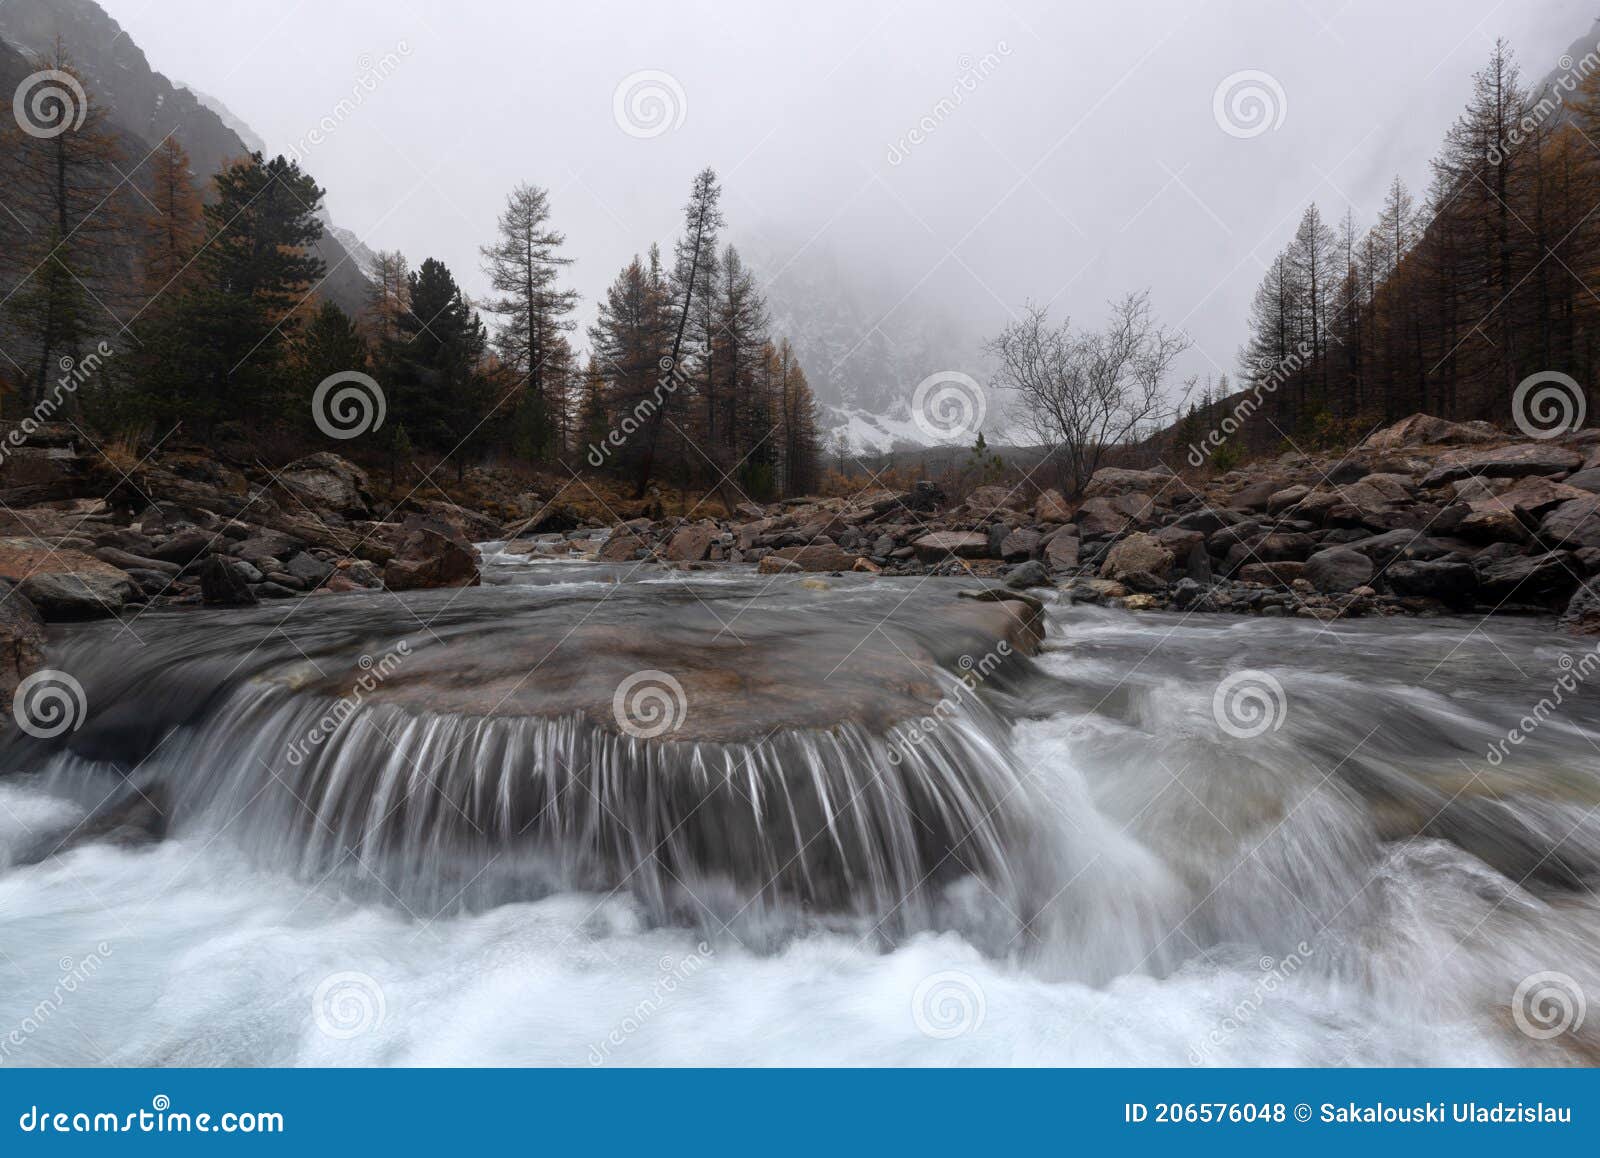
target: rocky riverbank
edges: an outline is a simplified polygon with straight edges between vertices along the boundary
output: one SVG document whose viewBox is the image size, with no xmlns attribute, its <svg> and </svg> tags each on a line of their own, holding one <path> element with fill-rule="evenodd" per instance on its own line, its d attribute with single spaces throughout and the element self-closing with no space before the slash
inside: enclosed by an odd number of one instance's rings
<svg viewBox="0 0 1600 1158">
<path fill-rule="evenodd" d="M 1360 446 L 1343 454 L 1288 454 L 1207 480 L 1185 478 L 1167 470 L 1101 469 L 1075 503 L 1057 493 L 985 485 L 955 504 L 929 483 L 908 492 L 741 508 L 739 519 L 624 523 L 615 528 L 599 556 L 619 562 L 653 559 L 684 567 L 754 562 L 762 573 L 853 570 L 898 574 L 970 575 L 1012 589 L 1061 588 L 1070 598 L 1138 610 L 1210 611 L 1330 619 L 1363 615 L 1558 614 L 1576 630 L 1600 630 L 1600 605 L 1584 584 L 1600 567 L 1600 431 L 1581 431 L 1547 441 L 1521 442 L 1485 423 L 1458 424 L 1418 414 L 1372 435 Z"/>
<path fill-rule="evenodd" d="M 1600 631 L 1600 603 L 1585 584 L 1600 568 L 1600 430 L 1539 441 L 1521 441 L 1484 423 L 1459 424 L 1415 414 L 1343 454 L 1289 454 L 1211 478 L 1189 478 L 1164 470 L 1101 469 L 1075 501 L 1050 488 L 982 486 L 955 501 L 931 481 L 906 490 L 740 505 L 730 518 L 640 518 L 591 526 L 570 508 L 528 493 L 470 509 L 447 501 L 410 499 L 400 508 L 377 502 L 365 471 L 336 454 L 318 452 L 275 472 L 252 473 L 197 455 L 175 454 L 111 469 L 75 448 L 71 430 L 43 430 L 8 456 L 0 478 L 0 579 L 10 591 L 0 606 L 0 694 L 38 664 L 47 622 L 125 615 L 147 606 L 236 606 L 312 594 L 469 586 L 480 583 L 478 542 L 495 541 L 514 554 L 689 569 L 753 564 L 761 574 L 857 572 L 970 577 L 993 594 L 1059 589 L 1072 599 L 1138 610 L 1224 612 L 1331 619 L 1351 616 L 1515 613 L 1557 615 L 1574 631 Z"/>
</svg>

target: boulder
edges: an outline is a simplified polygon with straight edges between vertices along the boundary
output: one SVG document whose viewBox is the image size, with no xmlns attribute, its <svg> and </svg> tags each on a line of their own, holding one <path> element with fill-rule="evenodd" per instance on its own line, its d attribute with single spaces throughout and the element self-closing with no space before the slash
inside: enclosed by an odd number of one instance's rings
<svg viewBox="0 0 1600 1158">
<path fill-rule="evenodd" d="M 1306 534 L 1295 532 L 1274 532 L 1246 544 L 1248 557 L 1258 562 L 1303 561 L 1316 549 L 1316 541 Z"/>
<path fill-rule="evenodd" d="M 1565 485 L 1591 493 L 1600 493 L 1600 468 L 1588 467 L 1586 459 L 1585 468 L 1567 477 L 1564 481 Z"/>
<path fill-rule="evenodd" d="M 282 560 L 305 548 L 305 541 L 287 533 L 261 528 L 252 528 L 252 533 L 233 548 L 231 553 L 260 567 L 262 560 Z M 158 549 L 156 558 L 172 558 Z"/>
<path fill-rule="evenodd" d="M 441 521 L 412 516 L 407 519 L 402 529 L 402 537 L 393 555 L 385 565 L 383 574 L 384 586 L 396 591 L 430 588 L 476 586 L 481 582 L 477 550 L 458 531 Z"/>
<path fill-rule="evenodd" d="M 1053 489 L 1047 489 L 1039 495 L 1034 506 L 1034 520 L 1038 523 L 1068 523 L 1071 519 L 1071 511 L 1060 491 Z"/>
<path fill-rule="evenodd" d="M 210 556 L 200 567 L 201 596 L 204 603 L 211 606 L 249 606 L 257 603 L 257 594 L 242 569 L 246 565 L 222 556 Z"/>
<path fill-rule="evenodd" d="M 1303 576 L 1321 593 L 1347 593 L 1366 585 L 1375 573 L 1372 561 L 1365 555 L 1345 547 L 1332 547 L 1314 553 L 1306 561 Z"/>
<path fill-rule="evenodd" d="M 1275 492 L 1269 496 L 1266 506 L 1269 515 L 1278 515 L 1292 508 L 1311 492 L 1311 488 L 1304 485 L 1296 484 Z"/>
<path fill-rule="evenodd" d="M 170 538 L 154 546 L 149 553 L 150 559 L 181 565 L 187 565 L 214 548 L 220 541 L 216 534 L 193 528 L 179 532 Z M 273 532 L 262 532 L 269 535 Z"/>
<path fill-rule="evenodd" d="M 125 571 L 83 552 L 66 548 L 51 549 L 36 540 L 19 538 L 0 538 L 0 578 L 15 584 L 46 621 L 87 619 L 114 615 L 131 598 L 139 594 L 138 586 Z"/>
<path fill-rule="evenodd" d="M 1435 459 L 1434 468 L 1421 482 L 1425 488 L 1474 475 L 1504 478 L 1520 478 L 1532 475 L 1551 475 L 1575 470 L 1582 464 L 1584 456 L 1576 451 L 1542 442 L 1532 442 L 1486 449 L 1449 451 Z"/>
<path fill-rule="evenodd" d="M 1075 568 L 1079 564 L 1080 539 L 1067 528 L 1050 535 L 1044 546 L 1044 563 L 1050 571 L 1055 572 Z"/>
<path fill-rule="evenodd" d="M 713 543 L 720 537 L 720 530 L 715 522 L 709 520 L 684 526 L 674 533 L 665 546 L 663 556 L 666 560 L 676 562 L 698 562 L 706 559 Z"/>
<path fill-rule="evenodd" d="M 1577 566 L 1566 551 L 1553 551 L 1541 555 L 1512 557 L 1495 561 L 1477 569 L 1479 587 L 1487 599 L 1498 601 L 1536 599 L 1567 590 L 1577 584 Z"/>
<path fill-rule="evenodd" d="M 1133 573 L 1144 573 L 1164 582 L 1169 575 L 1174 561 L 1173 552 L 1159 542 L 1154 536 L 1141 532 L 1137 532 L 1123 538 L 1114 544 L 1102 563 L 1099 572 L 1102 577 L 1126 583 Z"/>
<path fill-rule="evenodd" d="M 1286 487 L 1286 480 L 1279 478 L 1268 478 L 1247 485 L 1234 495 L 1231 501 L 1231 506 L 1247 511 L 1266 510 L 1273 496 L 1280 494 Z"/>
<path fill-rule="evenodd" d="M 330 452 L 318 452 L 291 463 L 276 478 L 280 486 L 313 510 L 331 512 L 348 517 L 363 518 L 370 514 L 370 485 L 367 474 L 359 467 L 340 456 Z"/>
<path fill-rule="evenodd" d="M 99 547 L 92 553 L 100 560 L 126 571 L 138 569 L 157 572 L 171 576 L 177 576 L 181 569 L 179 565 L 169 562 L 145 557 L 112 547 Z"/>
<path fill-rule="evenodd" d="M 1404 447 L 1456 444 L 1472 444 L 1493 441 L 1504 436 L 1496 429 L 1485 422 L 1457 423 L 1421 413 L 1416 413 L 1370 435 L 1359 447 L 1364 450 L 1392 450 Z"/>
<path fill-rule="evenodd" d="M 1478 584 L 1477 573 L 1472 565 L 1465 562 L 1448 560 L 1398 559 L 1388 565 L 1382 577 L 1396 595 L 1433 598 L 1455 606 L 1469 605 L 1475 600 Z"/>
<path fill-rule="evenodd" d="M 318 586 L 334 572 L 334 566 L 306 552 L 300 552 L 287 559 L 284 566 L 287 574 L 299 580 L 309 589 Z"/>
<path fill-rule="evenodd" d="M 1016 567 L 1005 579 L 1006 586 L 1017 591 L 1030 587 L 1041 587 L 1050 585 L 1049 573 L 1040 561 L 1030 560 Z"/>
<path fill-rule="evenodd" d="M 612 562 L 627 562 L 636 559 L 641 551 L 647 547 L 644 540 L 628 532 L 619 530 L 613 533 L 605 542 L 598 552 L 598 557 L 601 561 Z"/>
<path fill-rule="evenodd" d="M 792 560 L 774 555 L 769 555 L 762 558 L 757 565 L 757 573 L 764 575 L 791 573 L 801 573 L 801 567 Z"/>
<path fill-rule="evenodd" d="M 1304 575 L 1306 564 L 1302 562 L 1292 561 L 1256 562 L 1247 564 L 1240 568 L 1235 577 L 1242 582 L 1273 586 L 1289 587 Z"/>
<path fill-rule="evenodd" d="M 762 565 L 774 559 L 793 563 L 798 570 L 808 572 L 828 572 L 853 570 L 858 555 L 845 551 L 833 545 L 818 544 L 809 546 L 782 548 L 763 558 Z"/>
<path fill-rule="evenodd" d="M 1563 614 L 1560 621 L 1563 627 L 1576 634 L 1591 635 L 1600 634 L 1600 593 L 1585 583 L 1574 593 Z"/>
<path fill-rule="evenodd" d="M 988 518 L 1011 511 L 1021 506 L 1022 500 L 1016 489 L 995 485 L 977 487 L 967 497 L 964 504 L 967 510 L 981 518 Z"/>
<path fill-rule="evenodd" d="M 1540 536 L 1548 545 L 1572 547 L 1600 547 L 1600 505 L 1600 495 L 1587 495 L 1563 502 L 1545 514 L 1540 524 Z"/>
<path fill-rule="evenodd" d="M 1094 472 L 1083 491 L 1085 498 L 1110 497 L 1132 493 L 1147 494 L 1159 494 L 1172 484 L 1173 476 L 1159 472 L 1109 467 L 1105 467 Z"/>
<path fill-rule="evenodd" d="M 1449 549 L 1437 543 L 1419 531 L 1408 529 L 1398 529 L 1347 544 L 1350 549 L 1367 556 L 1381 570 L 1397 558 L 1414 559 L 1436 559 L 1449 554 Z"/>
<path fill-rule="evenodd" d="M 931 533 L 916 540 L 912 545 L 918 559 L 925 563 L 940 563 L 952 556 L 960 558 L 981 558 L 985 556 L 989 544 L 988 535 L 971 532 L 944 531 Z"/>
<path fill-rule="evenodd" d="M 1119 534 L 1131 524 L 1146 519 L 1153 505 L 1148 496 L 1141 493 L 1130 493 L 1109 497 L 1096 497 L 1086 500 L 1072 516 L 1083 536 Z"/>
<path fill-rule="evenodd" d="M 1008 562 L 1018 562 L 1032 558 L 1038 550 L 1041 538 L 1038 532 L 1024 528 L 1019 528 L 1006 535 L 1000 545 L 999 557 Z"/>
<path fill-rule="evenodd" d="M 503 530 L 501 522 L 479 512 L 442 500 L 415 501 L 411 503 L 424 515 L 441 520 L 455 527 L 471 542 L 500 540 Z"/>
</svg>

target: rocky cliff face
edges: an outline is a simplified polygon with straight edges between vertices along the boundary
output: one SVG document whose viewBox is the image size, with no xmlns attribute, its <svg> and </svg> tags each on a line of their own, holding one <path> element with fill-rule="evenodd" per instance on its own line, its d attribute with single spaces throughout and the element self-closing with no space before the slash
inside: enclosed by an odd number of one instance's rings
<svg viewBox="0 0 1600 1158">
<path fill-rule="evenodd" d="M 245 140 L 201 99 L 151 67 L 143 52 L 114 20 L 92 0 L 7 0 L 0 4 L 0 39 L 25 55 L 37 57 L 53 56 L 58 41 L 114 127 L 145 146 L 136 154 L 141 156 L 173 132 L 190 156 L 196 181 L 203 185 L 224 164 L 251 151 Z M 350 312 L 362 306 L 367 279 L 339 239 L 329 231 L 316 248 L 328 271 L 320 292 Z"/>
</svg>

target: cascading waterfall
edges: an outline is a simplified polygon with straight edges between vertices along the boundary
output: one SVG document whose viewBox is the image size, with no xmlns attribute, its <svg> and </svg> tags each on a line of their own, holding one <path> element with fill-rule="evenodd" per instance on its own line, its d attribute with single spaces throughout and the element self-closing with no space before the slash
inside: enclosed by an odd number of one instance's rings
<svg viewBox="0 0 1600 1158">
<path fill-rule="evenodd" d="M 1571 1000 L 1600 991 L 1600 765 L 1587 738 L 1600 729 L 1600 708 L 1579 693 L 1491 762 L 1484 754 L 1535 707 L 1579 647 L 1538 626 L 1193 620 L 1050 605 L 1051 635 L 1037 659 L 1007 653 L 943 582 L 835 579 L 826 591 L 718 574 L 613 582 L 610 570 L 506 560 L 482 591 L 319 599 L 251 612 L 148 615 L 132 627 L 77 625 L 51 640 L 50 663 L 81 681 L 88 712 L 74 731 L 0 742 L 1 1023 L 23 1020 L 66 959 L 101 962 L 71 1009 L 83 1030 L 29 1037 L 30 1063 L 133 1062 L 1117 1062 L 1196 1064 L 1593 1062 L 1600 1040 Z M 613 714 L 612 691 L 632 674 L 670 675 L 683 690 L 676 730 L 633 736 Z M 357 978 L 388 1014 L 359 1035 L 323 1033 L 315 1000 L 332 980 Z M 1259 730 L 1229 721 L 1215 694 L 1245 677 L 1282 692 Z M 955 1031 L 936 1021 L 942 993 L 968 1017 Z M 1551 1036 L 1531 1020 L 1571 1009 L 1568 1026 Z"/>
</svg>

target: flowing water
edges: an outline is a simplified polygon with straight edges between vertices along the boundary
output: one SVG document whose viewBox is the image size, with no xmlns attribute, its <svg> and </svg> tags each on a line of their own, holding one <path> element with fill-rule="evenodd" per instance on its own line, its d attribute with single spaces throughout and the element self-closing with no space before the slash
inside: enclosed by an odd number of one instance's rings
<svg viewBox="0 0 1600 1158">
<path fill-rule="evenodd" d="M 241 612 L 160 613 L 55 632 L 48 661 L 84 689 L 60 736 L 11 735 L 0 758 L 0 1064 L 477 1063 L 1591 1064 L 1600 1046 L 1583 994 L 1600 994 L 1600 705 L 1584 681 L 1600 672 L 1594 650 L 1534 622 L 1281 620 L 1137 615 L 1052 602 L 1039 655 L 1010 654 L 963 617 L 952 580 L 758 578 L 747 572 L 665 573 L 493 554 L 482 590 L 314 598 Z"/>
</svg>

